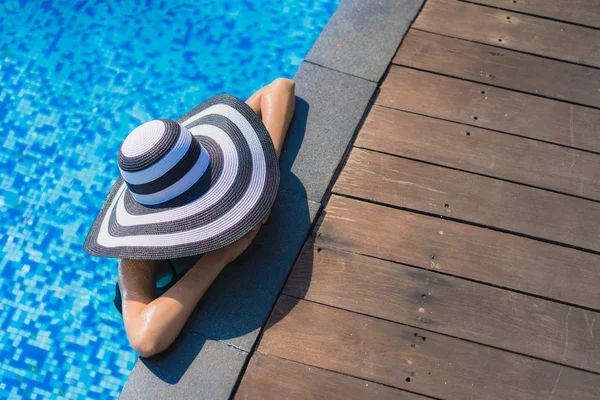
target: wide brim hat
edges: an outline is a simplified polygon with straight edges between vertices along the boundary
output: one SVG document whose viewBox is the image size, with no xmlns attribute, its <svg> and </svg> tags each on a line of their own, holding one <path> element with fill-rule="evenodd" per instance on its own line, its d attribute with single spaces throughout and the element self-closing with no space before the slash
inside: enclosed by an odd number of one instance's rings
<svg viewBox="0 0 600 400">
<path fill-rule="evenodd" d="M 177 120 L 157 120 L 148 122 L 133 130 L 124 141 L 119 151 L 119 167 L 121 175 L 111 190 L 84 243 L 84 248 L 90 255 L 133 259 L 168 259 L 198 255 L 222 248 L 241 238 L 266 217 L 275 200 L 279 183 L 278 159 L 268 131 L 254 111 L 240 99 L 227 95 L 221 95 L 211 98 Z"/>
</svg>

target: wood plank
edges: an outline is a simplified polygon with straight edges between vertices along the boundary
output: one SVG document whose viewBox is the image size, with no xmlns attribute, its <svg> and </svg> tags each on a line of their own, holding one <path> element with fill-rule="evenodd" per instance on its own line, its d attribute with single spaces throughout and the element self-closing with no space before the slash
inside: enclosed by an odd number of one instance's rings
<svg viewBox="0 0 600 400">
<path fill-rule="evenodd" d="M 284 294 L 425 329 L 532 356 L 600 373 L 600 313 L 590 311 L 468 281 L 394 263 L 346 252 L 306 244 L 284 289 Z"/>
<path fill-rule="evenodd" d="M 581 248 L 600 252 L 600 203 L 546 191 L 499 180 L 360 149 L 354 149 L 334 187 L 333 192 L 375 201 L 382 203 L 444 216 Z"/>
<path fill-rule="evenodd" d="M 380 105 L 482 127 L 586 150 L 600 152 L 600 136 L 597 131 L 600 124 L 600 110 L 556 101 L 485 85 L 437 75 L 396 66 L 392 66 L 376 101 Z"/>
<path fill-rule="evenodd" d="M 505 134 L 396 110 L 375 105 L 368 116 L 357 138 L 355 146 L 366 148 L 504 179 L 596 200 L 600 200 L 600 155 Z"/>
<path fill-rule="evenodd" d="M 600 30 L 534 17 L 509 11 L 476 5 L 454 0 L 428 0 L 412 27 L 418 29 L 450 36 L 517 50 L 595 67 L 600 66 Z"/>
<path fill-rule="evenodd" d="M 272 314 L 272 318 L 276 323 L 268 323 L 259 347 L 259 352 L 311 365 L 427 395 L 447 399 L 478 399 L 482 400 L 507 399 L 519 400 L 524 399 L 597 399 L 600 395 L 600 376 L 586 372 L 534 359 L 418 329 L 288 297 L 281 295 Z"/>
<path fill-rule="evenodd" d="M 575 64 L 566 63 L 490 46 L 416 30 L 410 30 L 393 60 L 394 63 L 502 87 L 596 107 L 600 107 L 600 70 Z"/>
<path fill-rule="evenodd" d="M 600 256 L 491 230 L 389 208 L 333 195 L 328 204 L 324 219 L 319 225 L 316 244 L 389 260 L 471 279 L 595 309 L 600 310 L 600 275 L 598 271 Z"/>
<path fill-rule="evenodd" d="M 593 27 L 600 28 L 600 0 L 503 0 L 469 0 L 470 2 L 493 6 L 530 14 L 542 16 L 569 22 L 581 24 Z"/>
<path fill-rule="evenodd" d="M 349 376 L 271 356 L 255 353 L 251 359 L 235 397 L 240 400 L 272 400 L 289 399 L 316 400 L 320 399 L 335 400 L 375 399 L 390 400 L 423 400 L 427 399 L 421 396 Z"/>
</svg>

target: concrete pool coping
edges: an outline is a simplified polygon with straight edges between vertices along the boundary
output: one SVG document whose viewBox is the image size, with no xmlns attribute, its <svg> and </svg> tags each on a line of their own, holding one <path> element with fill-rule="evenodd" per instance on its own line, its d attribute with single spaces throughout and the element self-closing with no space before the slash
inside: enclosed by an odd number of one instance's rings
<svg viewBox="0 0 600 400">
<path fill-rule="evenodd" d="M 120 399 L 183 399 L 190 398 L 225 399 L 231 397 L 260 333 L 294 263 L 329 193 L 331 184 L 344 160 L 375 95 L 376 89 L 403 38 L 425 0 L 342 0 L 295 75 L 297 108 L 281 157 L 281 186 L 269 222 L 243 257 L 227 267 L 211 287 L 198 306 L 177 341 L 165 352 L 149 359 L 138 360 L 121 393 Z"/>
</svg>

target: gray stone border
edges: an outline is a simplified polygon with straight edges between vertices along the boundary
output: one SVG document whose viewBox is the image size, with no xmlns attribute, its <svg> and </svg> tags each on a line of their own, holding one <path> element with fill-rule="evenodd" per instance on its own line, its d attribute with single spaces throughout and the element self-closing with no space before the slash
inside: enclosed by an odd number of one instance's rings
<svg viewBox="0 0 600 400">
<path fill-rule="evenodd" d="M 296 259 L 314 224 L 333 182 L 370 107 L 380 81 L 403 38 L 425 0 L 342 0 L 295 76 L 297 100 L 296 112 L 281 157 L 281 181 L 280 190 L 269 220 L 249 250 L 238 260 L 227 267 L 211 287 L 192 315 L 180 337 L 169 350 L 150 359 L 139 359 L 123 389 L 120 399 L 227 399 L 234 393 L 261 331 Z"/>
<path fill-rule="evenodd" d="M 378 83 L 387 68 L 401 41 L 423 4 L 424 0 L 343 0 L 317 40 L 307 56 L 306 61 Z"/>
</svg>

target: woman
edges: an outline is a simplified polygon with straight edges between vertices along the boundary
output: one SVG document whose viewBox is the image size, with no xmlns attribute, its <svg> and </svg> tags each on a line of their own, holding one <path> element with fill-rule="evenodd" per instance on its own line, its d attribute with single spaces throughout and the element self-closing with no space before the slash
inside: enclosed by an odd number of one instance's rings
<svg viewBox="0 0 600 400">
<path fill-rule="evenodd" d="M 143 247 L 143 251 L 130 249 L 128 243 L 119 243 L 110 248 L 98 245 L 102 232 L 101 224 L 108 224 L 113 197 L 117 195 L 114 188 L 86 241 L 86 250 L 92 254 L 112 257 L 119 256 L 119 284 L 123 318 L 127 336 L 134 350 L 143 357 L 150 357 L 168 348 L 179 334 L 188 318 L 206 291 L 225 266 L 242 254 L 257 234 L 261 225 L 265 223 L 275 194 L 269 194 L 266 205 L 256 204 L 256 208 L 262 208 L 262 214 L 256 213 L 253 218 L 259 222 L 255 223 L 234 241 L 223 246 L 231 237 L 224 233 L 225 239 L 210 245 L 218 250 L 206 252 L 196 250 L 196 254 L 204 254 L 187 272 L 174 270 L 172 263 L 153 250 Z M 255 93 L 245 102 L 256 115 L 249 116 L 243 106 L 232 104 L 256 126 L 254 119 L 258 116 L 268 131 L 277 162 L 294 112 L 295 102 L 293 81 L 280 78 Z M 130 182 L 135 174 L 126 166 L 141 146 L 146 149 L 152 146 L 138 143 L 124 155 L 123 146 L 119 158 L 122 176 L 134 199 L 145 199 L 149 190 L 136 192 L 140 186 Z M 172 247 L 164 248 L 164 254 L 192 256 L 194 249 L 208 248 L 195 244 L 192 250 L 187 243 Z M 226 130 L 228 123 L 217 116 L 202 117 Z M 169 204 L 163 208 L 169 211 L 189 205 L 190 199 L 176 205 Z M 166 287 L 166 291 L 157 297 L 157 281 L 168 280 L 172 281 L 158 285 Z M 266 150 L 267 168 L 266 181 L 270 179 L 268 173 L 269 144 L 263 139 L 263 146 Z M 211 188 L 192 198 L 197 202 L 210 194 Z M 145 137 L 155 141 L 155 132 L 146 130 Z M 210 155 L 210 167 L 213 171 L 219 167 L 212 164 L 216 156 Z M 210 141 L 206 139 L 201 150 L 210 149 Z M 135 207 L 158 207 L 150 204 L 134 204 Z M 156 259 L 146 259 L 148 254 L 156 254 Z M 238 128 L 243 129 L 245 122 L 239 121 Z M 278 170 L 272 173 L 278 183 Z M 121 255 L 133 254 L 135 260 Z M 219 112 L 220 103 L 212 107 Z M 171 252 L 171 248 L 177 248 L 180 253 Z M 126 242 L 128 236 L 124 236 L 119 240 Z M 159 165 L 165 159 L 153 162 Z M 145 165 L 146 170 L 150 170 L 152 166 Z M 129 136 L 137 136 L 133 131 Z M 240 207 L 245 206 L 240 199 Z M 158 210 L 148 210 L 149 214 Z M 260 136 L 259 126 L 256 132 Z M 143 241 L 152 237 L 148 235 Z M 252 190 L 246 187 L 245 192 Z M 148 230 L 147 235 L 154 233 Z M 223 153 L 226 146 L 222 145 Z M 207 185 L 217 185 L 213 182 Z"/>
</svg>

